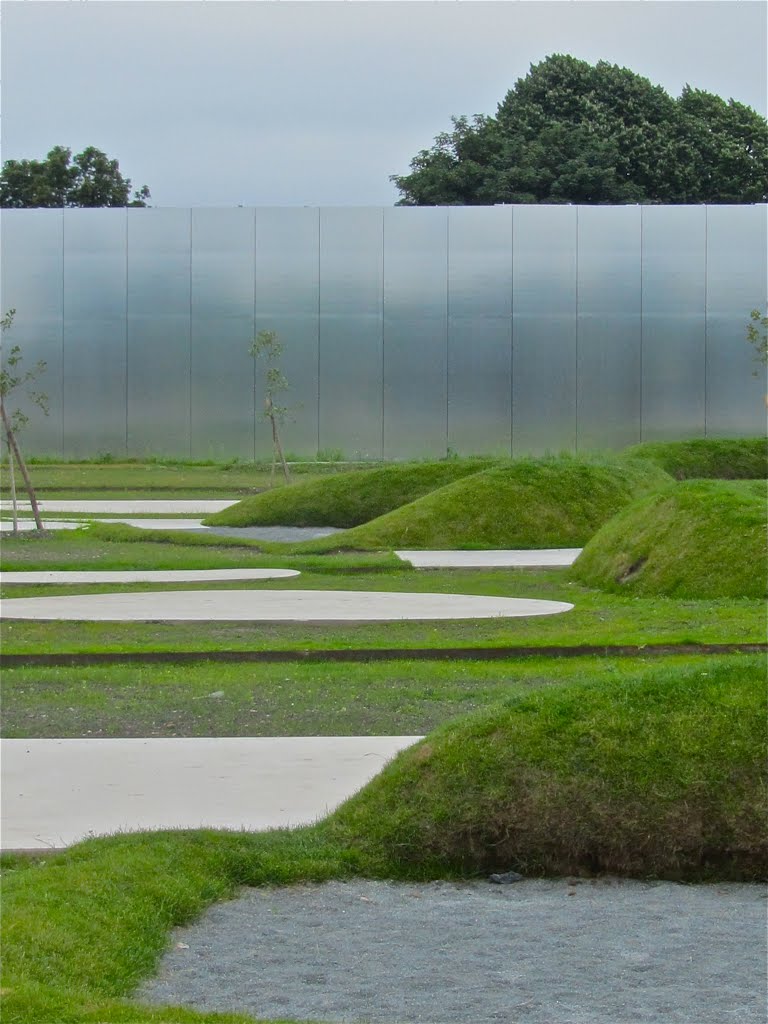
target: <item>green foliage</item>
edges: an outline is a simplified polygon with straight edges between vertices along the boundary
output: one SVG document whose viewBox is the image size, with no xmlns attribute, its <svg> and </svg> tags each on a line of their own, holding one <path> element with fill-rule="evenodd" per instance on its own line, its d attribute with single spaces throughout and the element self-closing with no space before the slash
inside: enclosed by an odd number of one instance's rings
<svg viewBox="0 0 768 1024">
<path fill-rule="evenodd" d="M 680 598 L 762 597 L 765 593 L 768 564 L 765 541 L 766 514 L 765 485 L 761 483 L 751 486 L 715 481 L 690 481 L 632 504 L 602 528 L 585 547 L 572 569 L 573 578 L 593 587 L 636 595 L 661 595 Z"/>
<path fill-rule="evenodd" d="M 446 725 L 400 755 L 321 827 L 331 838 L 357 851 L 369 871 L 425 877 L 514 869 L 528 875 L 609 874 L 688 880 L 714 879 L 755 880 L 767 875 L 765 782 L 765 669 L 761 658 L 746 658 L 726 665 L 703 664 L 691 669 L 654 668 L 634 680 L 553 688 L 495 705 Z"/>
<path fill-rule="evenodd" d="M 14 345 L 7 356 L 2 361 L 0 372 L 0 399 L 4 407 L 7 398 L 19 387 L 23 388 L 33 381 L 45 371 L 47 363 L 41 359 L 30 371 L 22 372 L 19 366 L 23 360 L 20 346 Z M 48 396 L 44 393 L 26 389 L 27 397 L 48 416 Z M 28 422 L 28 417 L 20 409 L 16 409 L 9 416 L 11 428 L 15 433 Z M 16 310 L 11 308 L 0 320 L 0 331 L 3 335 L 12 326 Z"/>
<path fill-rule="evenodd" d="M 751 108 L 687 86 L 677 99 L 630 70 L 601 61 L 594 66 L 570 56 L 555 54 L 532 66 L 527 77 L 518 80 L 498 107 L 496 116 L 454 117 L 452 130 L 438 135 L 431 150 L 422 150 L 411 162 L 410 174 L 391 176 L 402 195 L 398 205 L 489 205 L 501 203 L 759 203 L 768 199 L 768 122 Z"/>
<path fill-rule="evenodd" d="M 305 481 L 286 488 L 249 497 L 221 512 L 209 515 L 202 521 L 207 525 L 243 526 L 260 525 L 352 527 L 378 517 L 453 481 L 486 469 L 495 460 L 485 459 L 452 460 L 447 461 L 397 464 Z"/>
<path fill-rule="evenodd" d="M 285 419 L 286 408 L 275 403 L 274 399 L 276 395 L 289 389 L 289 385 L 279 366 L 279 361 L 283 351 L 283 345 L 274 331 L 260 331 L 249 350 L 249 354 L 255 359 L 262 358 L 266 364 L 265 377 L 265 409 L 264 418 L 268 419 L 272 414 L 280 423 Z"/>
<path fill-rule="evenodd" d="M 149 188 L 145 185 L 135 191 L 131 200 L 131 180 L 121 176 L 118 162 L 91 145 L 73 158 L 70 148 L 55 146 L 42 161 L 32 160 L 9 160 L 4 163 L 0 181 L 0 208 L 121 207 L 145 207 L 150 196 Z"/>
<path fill-rule="evenodd" d="M 607 520 L 636 496 L 672 482 L 663 470 L 647 461 L 562 456 L 547 458 L 524 458 L 459 479 L 370 522 L 340 534 L 303 543 L 297 550 L 318 552 L 323 550 L 423 548 L 427 549 L 532 548 L 581 546 Z"/>
<path fill-rule="evenodd" d="M 701 438 L 670 442 L 645 442 L 625 449 L 622 455 L 635 459 L 647 459 L 654 462 L 672 476 L 679 480 L 696 478 L 743 479 L 765 479 L 768 475 L 768 441 L 763 437 L 750 438 Z"/>
<path fill-rule="evenodd" d="M 750 322 L 747 327 L 747 339 L 753 346 L 755 350 L 755 357 L 758 362 L 764 365 L 768 362 L 768 316 L 764 315 L 757 309 L 753 309 L 750 313 Z M 756 376 L 759 371 L 755 370 L 754 372 Z"/>
</svg>

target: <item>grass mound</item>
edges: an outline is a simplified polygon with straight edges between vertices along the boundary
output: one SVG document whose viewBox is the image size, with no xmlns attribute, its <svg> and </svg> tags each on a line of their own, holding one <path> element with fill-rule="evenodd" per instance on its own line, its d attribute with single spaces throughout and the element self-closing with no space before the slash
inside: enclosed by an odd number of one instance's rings
<svg viewBox="0 0 768 1024">
<path fill-rule="evenodd" d="M 376 779 L 334 813 L 324 826 L 336 840 L 358 850 L 363 859 L 387 875 L 396 863 L 399 873 L 432 876 L 514 869 L 527 875 L 607 872 L 626 876 L 677 879 L 756 879 L 765 876 L 767 848 L 764 792 L 765 678 L 761 658 L 745 658 L 742 663 L 687 669 L 659 668 L 631 682 L 560 687 L 492 706 L 448 724 L 398 756 Z"/>
<path fill-rule="evenodd" d="M 346 473 L 320 480 L 305 481 L 249 497 L 222 511 L 208 516 L 203 520 L 203 524 L 240 527 L 259 525 L 352 527 L 367 522 L 449 483 L 485 469 L 497 460 L 477 458 L 427 463 L 408 463 Z"/>
<path fill-rule="evenodd" d="M 600 526 L 634 498 L 671 482 L 667 474 L 652 463 L 640 461 L 596 460 L 561 456 L 541 459 L 525 458 L 461 479 L 366 524 L 337 535 L 301 545 L 301 550 L 380 549 L 407 548 L 447 549 L 522 548 L 581 546 Z"/>
<path fill-rule="evenodd" d="M 768 566 L 765 542 L 765 489 L 763 484 L 748 486 L 718 481 L 690 481 L 632 504 L 603 527 L 586 546 L 572 568 L 572 576 L 590 587 L 638 595 L 703 598 L 740 597 L 758 598 L 764 596 Z"/>
<path fill-rule="evenodd" d="M 673 442 L 646 442 L 626 449 L 623 454 L 630 457 L 647 459 L 657 464 L 676 479 L 709 478 L 734 479 L 765 479 L 768 475 L 768 443 L 765 438 L 753 438 L 721 439 L 695 439 Z"/>
</svg>

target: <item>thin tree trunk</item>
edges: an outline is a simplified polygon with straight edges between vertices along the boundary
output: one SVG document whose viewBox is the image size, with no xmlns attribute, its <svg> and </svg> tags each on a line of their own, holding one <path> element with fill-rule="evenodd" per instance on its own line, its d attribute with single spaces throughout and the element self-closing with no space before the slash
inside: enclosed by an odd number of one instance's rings
<svg viewBox="0 0 768 1024">
<path fill-rule="evenodd" d="M 34 489 L 29 476 L 26 465 L 19 448 L 13 431 L 11 427 L 2 401 L 0 401 L 0 415 L 7 439 L 22 475 L 29 498 L 36 525 L 37 530 L 42 533 L 44 529 Z"/>
<path fill-rule="evenodd" d="M 279 456 L 286 482 L 290 482 L 290 476 L 287 464 L 283 452 L 278 433 L 277 426 L 274 414 L 270 414 L 270 419 L 272 427 L 273 441 L 274 450 L 276 451 Z"/>
<path fill-rule="evenodd" d="M 274 406 L 271 395 L 268 393 L 265 400 L 265 408 L 266 414 L 270 421 L 272 431 L 273 445 L 273 473 L 274 471 L 274 456 L 275 452 L 279 456 L 286 482 L 290 482 L 290 475 L 279 438 Z"/>
<path fill-rule="evenodd" d="M 17 497 L 15 481 L 14 460 L 10 444 L 7 440 L 9 466 L 10 484 L 12 503 L 13 529 L 14 534 L 18 534 L 18 518 Z"/>
</svg>

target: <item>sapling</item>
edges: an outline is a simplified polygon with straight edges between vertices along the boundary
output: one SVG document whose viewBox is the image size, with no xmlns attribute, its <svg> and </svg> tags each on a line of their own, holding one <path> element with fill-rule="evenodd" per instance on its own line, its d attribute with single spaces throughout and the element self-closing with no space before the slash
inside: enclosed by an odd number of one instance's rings
<svg viewBox="0 0 768 1024">
<path fill-rule="evenodd" d="M 280 439 L 278 425 L 284 421 L 287 410 L 285 406 L 277 404 L 275 400 L 276 396 L 288 390 L 289 385 L 279 366 L 279 360 L 283 350 L 283 346 L 275 331 L 262 330 L 258 333 L 249 351 L 251 356 L 256 360 L 263 359 L 266 365 L 264 408 L 263 419 L 270 421 L 273 446 L 270 481 L 273 485 L 275 468 L 278 458 L 281 464 L 285 480 L 290 483 L 290 475 Z"/>
<path fill-rule="evenodd" d="M 11 393 L 20 387 L 24 387 L 37 378 L 46 368 L 46 363 L 40 360 L 31 371 L 21 372 L 20 365 L 22 358 L 20 346 L 14 345 L 0 367 L 0 418 L 8 449 L 10 478 L 12 496 L 14 533 L 18 531 L 18 521 L 16 511 L 16 492 L 13 465 L 14 461 L 20 470 L 29 499 L 37 530 L 43 533 L 43 525 L 35 492 L 16 435 L 20 428 L 28 421 L 28 417 L 20 410 L 16 408 L 9 416 L 6 406 L 6 400 Z M 44 393 L 33 391 L 27 388 L 26 393 L 31 401 L 48 414 L 48 398 Z M 12 326 L 16 310 L 11 308 L 0 320 L 0 341 Z M 0 344 L 0 358 L 2 358 L 2 344 Z"/>
</svg>

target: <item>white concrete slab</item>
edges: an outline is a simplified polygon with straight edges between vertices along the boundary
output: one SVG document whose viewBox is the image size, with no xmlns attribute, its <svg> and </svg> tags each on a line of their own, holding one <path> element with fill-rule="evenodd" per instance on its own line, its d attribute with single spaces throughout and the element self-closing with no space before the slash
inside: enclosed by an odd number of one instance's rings
<svg viewBox="0 0 768 1024">
<path fill-rule="evenodd" d="M 204 499 L 172 499 L 166 500 L 152 499 L 144 500 L 140 499 L 122 500 L 42 499 L 38 503 L 41 512 L 97 513 L 150 514 L 160 514 L 183 513 L 202 515 L 220 511 L 236 503 L 239 499 L 210 500 Z M 12 503 L 9 499 L 0 500 L 0 510 L 11 511 Z M 30 511 L 31 507 L 29 501 L 18 501 L 19 510 Z"/>
<path fill-rule="evenodd" d="M 104 523 L 117 523 L 145 529 L 162 530 L 202 530 L 201 518 L 182 518 L 178 519 L 164 518 L 152 518 L 106 517 L 95 520 L 86 520 L 86 521 L 99 524 Z"/>
<path fill-rule="evenodd" d="M 4 740 L 2 744 L 2 810 L 0 844 L 4 850 L 66 847 L 82 838 L 124 830 L 202 827 L 260 829 L 308 824 L 323 816 L 369 781 L 395 753 L 417 741 L 418 737 L 214 738 L 144 739 L 54 739 Z"/>
<path fill-rule="evenodd" d="M 562 548 L 529 550 L 523 549 L 458 551 L 460 550 L 399 550 L 394 553 L 402 559 L 409 562 L 416 568 L 479 568 L 502 567 L 555 567 L 570 566 L 581 552 L 582 548 Z"/>
<path fill-rule="evenodd" d="M 43 527 L 47 530 L 70 529 L 79 529 L 84 523 L 76 522 L 43 520 Z M 18 531 L 30 531 L 36 529 L 36 525 L 33 519 L 18 519 Z M 13 532 L 13 523 L 11 519 L 6 521 L 0 521 L 0 532 L 9 533 Z"/>
<path fill-rule="evenodd" d="M 2 618 L 9 619 L 100 621 L 386 621 L 515 617 L 557 614 L 572 609 L 573 605 L 563 602 L 468 595 L 346 591 L 262 590 L 219 590 L 215 591 L 163 591 L 4 599 L 2 603 Z"/>
<path fill-rule="evenodd" d="M 293 577 L 300 575 L 299 570 L 261 568 L 239 569 L 161 570 L 134 570 L 112 571 L 103 570 L 85 571 L 68 570 L 64 571 L 25 571 L 11 572 L 7 571 L 0 573 L 0 584 L 91 584 L 153 582 L 186 582 L 199 581 L 203 582 L 245 580 L 256 580 Z"/>
</svg>

